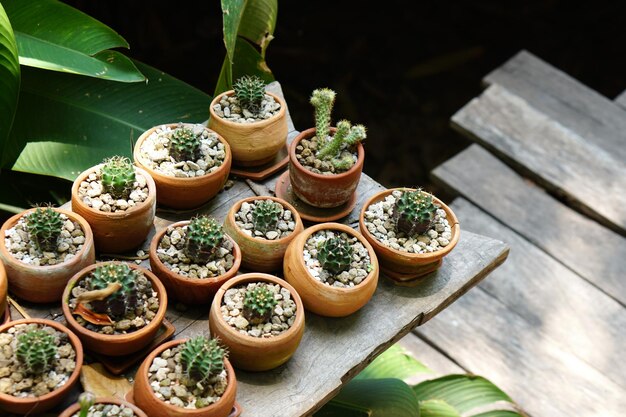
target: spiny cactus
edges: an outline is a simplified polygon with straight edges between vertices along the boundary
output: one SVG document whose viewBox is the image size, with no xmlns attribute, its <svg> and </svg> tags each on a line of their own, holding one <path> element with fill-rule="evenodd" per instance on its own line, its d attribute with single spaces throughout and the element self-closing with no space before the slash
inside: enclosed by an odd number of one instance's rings
<svg viewBox="0 0 626 417">
<path fill-rule="evenodd" d="M 213 218 L 206 216 L 200 216 L 192 219 L 187 227 L 186 236 L 186 240 L 183 251 L 188 258 L 193 262 L 199 264 L 206 264 L 215 254 L 224 239 L 224 233 L 221 225 Z"/>
<path fill-rule="evenodd" d="M 40 251 L 51 252 L 57 249 L 58 240 L 62 230 L 63 224 L 60 213 L 49 207 L 38 208 L 27 217 L 26 222 L 26 227 L 30 237 Z"/>
<path fill-rule="evenodd" d="M 316 135 L 321 142 L 329 135 L 331 122 L 331 114 L 336 94 L 333 90 L 326 88 L 314 90 L 310 99 L 310 103 L 315 107 L 315 113 Z"/>
<path fill-rule="evenodd" d="M 258 284 L 257 286 L 245 291 L 243 313 L 245 319 L 253 325 L 270 322 L 273 310 L 277 303 L 277 301 L 274 296 L 274 292 L 269 289 L 267 285 L 263 284 Z"/>
<path fill-rule="evenodd" d="M 210 339 L 204 336 L 199 336 L 185 342 L 182 347 L 180 358 L 183 369 L 184 375 L 189 381 L 191 386 L 198 383 L 202 383 L 218 375 L 224 370 L 224 359 L 227 355 L 227 351 L 222 347 L 217 339 Z"/>
<path fill-rule="evenodd" d="M 39 375 L 51 369 L 56 359 L 57 349 L 55 338 L 53 335 L 41 329 L 33 329 L 20 334 L 18 338 L 16 356 L 19 361 L 25 366 L 30 374 Z"/>
<path fill-rule="evenodd" d="M 80 407 L 79 417 L 87 417 L 90 408 L 95 402 L 96 398 L 94 394 L 88 391 L 87 391 L 80 394 L 78 399 L 78 403 Z"/>
<path fill-rule="evenodd" d="M 348 120 L 342 120 L 337 123 L 337 128 L 334 135 L 331 140 L 326 142 L 322 141 L 319 143 L 324 145 L 319 149 L 316 156 L 321 159 L 327 159 L 333 157 L 338 156 L 341 150 L 345 140 L 346 136 L 350 133 L 351 124 Z"/>
<path fill-rule="evenodd" d="M 334 274 L 338 274 L 349 269 L 352 261 L 353 249 L 349 242 L 341 237 L 332 237 L 323 242 L 318 250 L 317 258 L 319 261 L 322 268 Z"/>
<path fill-rule="evenodd" d="M 257 76 L 246 76 L 241 77 L 232 85 L 236 96 L 241 107 L 255 114 L 259 111 L 262 101 L 265 96 L 265 82 Z"/>
<path fill-rule="evenodd" d="M 419 189 L 414 191 L 405 191 L 396 201 L 393 209 L 392 218 L 395 223 L 396 232 L 402 232 L 409 236 L 415 236 L 425 233 L 431 226 L 434 220 L 437 207 L 433 202 L 433 196 Z"/>
<path fill-rule="evenodd" d="M 114 199 L 128 199 L 129 196 L 133 188 L 136 178 L 134 166 L 128 158 L 117 156 L 105 160 L 101 170 L 101 182 L 105 193 L 109 193 Z"/>
<path fill-rule="evenodd" d="M 188 161 L 196 161 L 201 155 L 201 148 L 200 135 L 196 135 L 193 130 L 193 129 L 180 125 L 170 133 L 168 151 L 169 149 L 169 155 L 179 162 Z"/>
<path fill-rule="evenodd" d="M 276 229 L 282 211 L 282 206 L 278 203 L 268 199 L 257 202 L 254 209 L 252 212 L 252 217 L 254 229 L 263 233 Z"/>
<path fill-rule="evenodd" d="M 109 296 L 102 300 L 94 300 L 90 301 L 93 312 L 106 314 L 115 319 L 120 319 L 126 316 L 127 313 L 135 311 L 139 303 L 138 292 L 136 286 L 137 279 L 141 276 L 141 272 L 131 268 L 126 264 L 105 263 L 95 268 L 95 270 L 85 278 L 85 283 L 88 291 L 105 289 L 111 283 L 117 282 L 121 284 L 121 288 Z"/>
</svg>

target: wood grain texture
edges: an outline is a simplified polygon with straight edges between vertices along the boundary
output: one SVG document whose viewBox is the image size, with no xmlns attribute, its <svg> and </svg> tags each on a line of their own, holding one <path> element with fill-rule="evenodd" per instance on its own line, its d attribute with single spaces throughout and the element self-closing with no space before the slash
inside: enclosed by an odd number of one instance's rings
<svg viewBox="0 0 626 417">
<path fill-rule="evenodd" d="M 625 90 L 621 93 L 615 98 L 614 102 L 621 107 L 625 109 L 626 109 L 626 90 Z"/>
<path fill-rule="evenodd" d="M 626 268 L 626 238 L 608 229 L 564 205 L 538 187 L 525 180 L 490 153 L 478 145 L 473 145 L 438 167 L 431 173 L 434 179 L 455 193 L 464 197 L 564 264 L 622 304 L 626 306 L 626 282 L 624 275 Z M 473 221 L 471 217 L 465 220 Z"/>
<path fill-rule="evenodd" d="M 535 108 L 528 102 L 497 85 L 492 85 L 478 98 L 474 99 L 452 117 L 454 127 L 495 152 L 545 187 L 565 197 L 572 204 L 621 234 L 626 236 L 626 163 L 610 152 L 602 149 Z"/>
</svg>

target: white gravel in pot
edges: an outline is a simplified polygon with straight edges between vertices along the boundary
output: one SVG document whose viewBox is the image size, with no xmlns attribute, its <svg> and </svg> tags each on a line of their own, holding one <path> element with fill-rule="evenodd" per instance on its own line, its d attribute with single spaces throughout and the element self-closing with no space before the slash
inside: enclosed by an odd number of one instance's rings
<svg viewBox="0 0 626 417">
<path fill-rule="evenodd" d="M 281 106 L 271 95 L 265 94 L 265 96 L 261 103 L 260 110 L 254 114 L 246 109 L 242 109 L 236 96 L 232 95 L 228 96 L 225 93 L 221 98 L 219 102 L 214 105 L 213 109 L 217 115 L 221 118 L 232 122 L 245 124 L 249 123 L 253 123 L 268 119 L 276 115 L 280 112 Z"/>
<path fill-rule="evenodd" d="M 149 192 L 146 179 L 138 170 L 135 170 L 136 179 L 133 184 L 133 188 L 129 195 L 128 199 L 115 199 L 109 193 L 105 193 L 101 180 L 101 172 L 100 168 L 96 168 L 85 180 L 80 183 L 78 191 L 78 196 L 83 203 L 92 208 L 104 212 L 121 212 L 126 211 L 143 202 L 148 198 Z"/>
</svg>

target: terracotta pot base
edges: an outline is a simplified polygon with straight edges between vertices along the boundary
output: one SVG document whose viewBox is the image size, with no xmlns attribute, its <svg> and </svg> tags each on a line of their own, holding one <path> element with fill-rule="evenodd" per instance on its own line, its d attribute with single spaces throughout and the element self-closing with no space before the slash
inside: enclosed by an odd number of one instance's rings
<svg viewBox="0 0 626 417">
<path fill-rule="evenodd" d="M 231 166 L 231 175 L 246 179 L 250 179 L 256 181 L 261 181 L 282 170 L 289 162 L 287 145 L 285 145 L 277 154 L 273 156 L 271 160 L 262 165 L 257 166 L 235 165 Z"/>
<path fill-rule="evenodd" d="M 6 309 L 0 321 L 0 324 L 5 324 L 11 321 L 10 307 L 7 305 Z"/>
<path fill-rule="evenodd" d="M 235 402 L 232 410 L 228 417 L 239 417 L 243 411 L 243 409 L 239 403 Z M 124 397 L 125 400 L 130 403 L 134 405 L 135 405 L 134 400 L 133 391 L 132 389 L 128 391 Z"/>
<path fill-rule="evenodd" d="M 411 287 L 419 285 L 422 281 L 422 278 L 438 269 L 442 264 L 442 259 L 430 264 L 421 265 L 415 269 L 415 272 L 407 274 L 392 271 L 381 265 L 381 272 L 388 278 L 396 284 L 394 285 Z"/>
</svg>

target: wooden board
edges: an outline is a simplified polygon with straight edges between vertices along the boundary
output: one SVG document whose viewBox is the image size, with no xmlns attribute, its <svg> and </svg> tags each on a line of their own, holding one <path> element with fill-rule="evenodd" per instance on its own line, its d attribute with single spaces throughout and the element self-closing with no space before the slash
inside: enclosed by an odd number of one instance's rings
<svg viewBox="0 0 626 417">
<path fill-rule="evenodd" d="M 626 90 L 619 95 L 614 99 L 615 103 L 625 109 L 626 109 Z"/>
<path fill-rule="evenodd" d="M 433 179 L 455 193 L 466 198 L 551 255 L 624 305 L 626 305 L 626 238 L 617 234 L 564 205 L 538 187 L 525 180 L 490 153 L 478 145 L 474 145 L 437 167 L 432 173 Z"/>
</svg>

